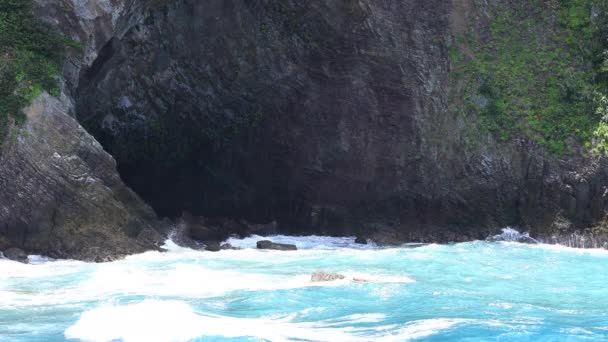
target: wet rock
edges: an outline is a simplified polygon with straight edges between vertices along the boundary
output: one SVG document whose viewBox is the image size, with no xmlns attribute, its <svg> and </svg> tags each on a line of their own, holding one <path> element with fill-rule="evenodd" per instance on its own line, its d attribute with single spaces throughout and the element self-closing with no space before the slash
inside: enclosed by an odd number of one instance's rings
<svg viewBox="0 0 608 342">
<path fill-rule="evenodd" d="M 357 236 L 354 242 L 357 244 L 361 244 L 364 245 L 368 243 L 367 239 L 361 236 Z"/>
<path fill-rule="evenodd" d="M 232 246 L 230 243 L 225 243 L 220 246 L 221 251 L 222 250 L 239 250 L 240 248 Z"/>
<path fill-rule="evenodd" d="M 288 251 L 297 250 L 297 248 L 295 245 L 289 244 L 274 243 L 274 242 L 267 240 L 261 240 L 256 243 L 257 248 L 260 249 L 280 250 L 284 251 Z"/>
<path fill-rule="evenodd" d="M 22 249 L 16 248 L 9 248 L 3 253 L 6 258 L 15 261 L 26 263 L 28 262 L 28 256 Z"/>
<path fill-rule="evenodd" d="M 221 247 L 219 242 L 217 241 L 208 241 L 204 243 L 205 245 L 205 249 L 206 251 L 217 252 L 221 250 Z"/>
<path fill-rule="evenodd" d="M 176 244 L 181 247 L 189 248 L 197 250 L 204 248 L 204 245 L 192 239 L 189 235 L 188 227 L 182 222 L 180 220 L 175 226 L 172 232 L 169 234 L 169 238 Z"/>
<path fill-rule="evenodd" d="M 321 271 L 317 271 L 312 274 L 311 278 L 311 282 L 322 282 L 340 280 L 345 279 L 345 276 L 341 274 L 333 273 L 329 273 Z"/>
</svg>

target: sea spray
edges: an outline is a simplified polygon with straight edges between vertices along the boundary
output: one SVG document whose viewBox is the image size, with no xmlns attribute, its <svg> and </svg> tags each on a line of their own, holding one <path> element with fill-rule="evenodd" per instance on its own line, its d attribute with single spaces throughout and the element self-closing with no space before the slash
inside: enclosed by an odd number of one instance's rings
<svg viewBox="0 0 608 342">
<path fill-rule="evenodd" d="M 493 242 L 501 241 L 512 242 L 526 243 L 531 244 L 536 244 L 540 242 L 533 238 L 531 238 L 527 232 L 521 233 L 517 230 L 511 227 L 507 227 L 502 229 L 502 233 L 497 235 L 491 236 L 486 239 L 486 241 Z"/>
</svg>

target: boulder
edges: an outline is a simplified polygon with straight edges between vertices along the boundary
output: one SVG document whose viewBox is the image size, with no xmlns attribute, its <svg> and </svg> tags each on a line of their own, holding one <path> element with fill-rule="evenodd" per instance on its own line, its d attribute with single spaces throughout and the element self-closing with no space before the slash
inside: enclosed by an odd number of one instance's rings
<svg viewBox="0 0 608 342">
<path fill-rule="evenodd" d="M 204 243 L 205 245 L 205 250 L 207 251 L 216 252 L 220 251 L 221 247 L 219 242 L 217 241 L 208 241 Z"/>
<path fill-rule="evenodd" d="M 256 245 L 258 249 L 282 250 L 285 251 L 297 250 L 297 248 L 295 245 L 289 244 L 274 243 L 274 242 L 267 240 L 260 240 L 262 241 L 258 241 Z"/>
<path fill-rule="evenodd" d="M 15 261 L 26 263 L 28 262 L 28 256 L 22 249 L 16 248 L 9 248 L 3 253 L 6 258 Z"/>
<path fill-rule="evenodd" d="M 345 276 L 341 274 L 333 273 L 328 273 L 321 271 L 317 271 L 312 274 L 311 278 L 311 282 L 325 282 L 330 281 L 341 280 L 345 278 Z"/>
</svg>

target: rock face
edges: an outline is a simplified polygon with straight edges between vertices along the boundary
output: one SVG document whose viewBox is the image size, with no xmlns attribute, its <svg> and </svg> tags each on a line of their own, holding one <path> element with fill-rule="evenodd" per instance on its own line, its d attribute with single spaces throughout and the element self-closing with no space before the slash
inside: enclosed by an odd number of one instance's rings
<svg viewBox="0 0 608 342">
<path fill-rule="evenodd" d="M 233 0 L 36 0 L 36 13 L 82 45 L 82 54 L 70 56 L 64 68 L 65 93 L 75 101 L 75 118 L 116 158 L 122 179 L 162 215 L 177 217 L 185 210 L 197 217 L 226 217 L 258 223 L 278 221 L 260 229 L 274 232 L 361 235 L 387 245 L 405 241 L 440 242 L 484 239 L 506 225 L 517 225 L 546 240 L 595 226 L 589 233 L 602 242 L 608 231 L 604 222 L 607 208 L 608 166 L 605 159 L 579 151 L 566 156 L 552 156 L 534 142 L 522 138 L 500 143 L 492 135 L 470 136 L 477 119 L 469 113 L 454 111 L 455 66 L 450 59 L 450 51 L 467 27 L 489 21 L 486 10 L 491 2 L 468 0 L 255 1 Z M 138 242 L 154 221 L 152 212 L 118 180 L 112 160 L 69 116 L 42 116 L 44 121 L 31 114 L 24 132 L 36 129 L 36 136 L 19 135 L 16 143 L 5 147 L 0 173 L 0 248 L 14 245 L 59 257 L 97 258 L 106 247 L 112 254 L 139 250 L 150 244 Z M 186 238 L 218 240 L 242 227 L 194 223 Z M 73 131 L 80 137 L 51 147 L 57 133 L 68 138 Z M 39 112 L 61 112 L 48 96 Z M 92 186 L 74 173 L 92 175 Z M 33 185 L 25 182 L 19 175 L 32 175 Z M 56 222 L 73 222 L 58 229 Z M 89 241 L 106 241 L 101 247 Z"/>
<path fill-rule="evenodd" d="M 267 240 L 257 241 L 256 245 L 258 249 L 268 249 L 273 250 L 290 251 L 297 250 L 297 248 L 295 245 L 289 244 L 274 243 L 274 242 Z"/>
<path fill-rule="evenodd" d="M 535 236 L 549 236 L 556 231 L 554 222 L 568 221 L 567 232 L 591 226 L 605 218 L 607 174 L 606 160 L 579 153 L 572 157 L 553 157 L 532 142 L 521 139 L 502 144 L 487 135 L 472 143 L 469 134 L 476 119 L 454 112 L 450 78 L 454 69 L 448 53 L 456 38 L 475 20 L 483 21 L 484 4 L 471 0 L 357 1 L 212 1 L 181 0 L 131 3 L 132 19 L 102 48 L 97 59 L 81 73 L 76 89 L 77 117 L 117 159 L 124 180 L 163 215 L 178 215 L 184 209 L 201 216 L 243 218 L 255 222 L 278 221 L 282 232 L 348 235 L 364 231 L 366 236 L 389 244 L 404 241 L 459 241 L 485 238 L 506 225 L 521 225 Z"/>
<path fill-rule="evenodd" d="M 334 273 L 328 273 L 321 271 L 317 271 L 312 274 L 311 278 L 311 282 L 323 282 L 330 281 L 341 280 L 345 278 L 345 276 L 340 274 Z"/>
<path fill-rule="evenodd" d="M 24 126 L 13 131 L 13 138 L 4 144 L 0 160 L 0 250 L 17 247 L 31 253 L 47 255 L 56 258 L 72 258 L 95 261 L 103 261 L 129 254 L 157 248 L 163 239 L 155 229 L 159 227 L 155 214 L 139 197 L 123 184 L 117 172 L 114 159 L 68 114 L 69 106 L 66 102 L 43 93 L 26 111 L 27 120 Z"/>
</svg>

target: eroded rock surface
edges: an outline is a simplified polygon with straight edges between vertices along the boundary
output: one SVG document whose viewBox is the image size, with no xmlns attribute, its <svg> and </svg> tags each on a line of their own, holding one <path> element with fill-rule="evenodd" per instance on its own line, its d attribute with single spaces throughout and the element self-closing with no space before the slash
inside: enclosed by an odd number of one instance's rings
<svg viewBox="0 0 608 342">
<path fill-rule="evenodd" d="M 105 152 L 99 143 L 80 126 L 76 120 L 68 115 L 69 105 L 66 100 L 60 100 L 44 93 L 26 110 L 27 120 L 23 127 L 13 129 L 12 136 L 4 145 L 0 157 L 0 234 L 0 250 L 17 247 L 29 253 L 47 255 L 54 258 L 72 258 L 95 261 L 106 261 L 125 255 L 158 248 L 163 239 L 157 230 L 160 226 L 153 211 L 133 192 L 123 184 L 116 170 L 116 164 L 113 158 Z"/>
</svg>

